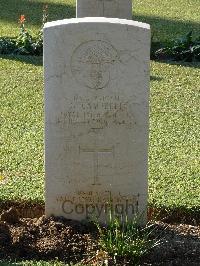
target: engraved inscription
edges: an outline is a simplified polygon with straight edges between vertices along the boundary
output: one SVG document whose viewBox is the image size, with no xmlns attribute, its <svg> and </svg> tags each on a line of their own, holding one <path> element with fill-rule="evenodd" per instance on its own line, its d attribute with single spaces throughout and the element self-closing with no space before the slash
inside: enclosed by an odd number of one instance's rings
<svg viewBox="0 0 200 266">
<path fill-rule="evenodd" d="M 81 44 L 81 45 L 76 48 L 72 56 L 71 61 L 71 70 L 73 75 L 78 83 L 92 89 L 98 90 L 106 87 L 110 81 L 111 69 L 115 64 L 115 63 L 119 61 L 119 55 L 117 50 L 109 43 L 105 41 L 99 40 L 92 40 Z"/>
<path fill-rule="evenodd" d="M 84 97 L 75 95 L 70 99 L 66 99 L 66 106 L 69 106 L 65 112 L 60 113 L 58 117 L 55 122 L 58 123 L 81 126 L 79 125 L 87 125 L 91 129 L 102 129 L 107 128 L 113 126 L 125 126 L 128 128 L 132 128 L 134 124 L 134 118 L 129 106 L 129 102 L 124 100 L 123 97 L 117 95 L 111 96 L 104 96 Z"/>
<path fill-rule="evenodd" d="M 83 147 L 79 146 L 79 153 L 83 152 L 92 153 L 93 155 L 93 161 L 94 175 L 94 179 L 92 185 L 100 185 L 99 168 L 99 154 L 111 153 L 111 154 L 114 158 L 114 147 L 104 147 L 106 148 L 99 147 L 95 146 L 97 147 L 88 148 L 90 147 Z"/>
<path fill-rule="evenodd" d="M 71 70 L 72 74 L 76 80 L 81 86 L 85 86 L 91 89 L 99 90 L 105 88 L 109 83 L 111 79 L 115 79 L 114 75 L 115 69 L 117 73 L 118 66 L 118 62 L 121 68 L 120 73 L 124 67 L 131 59 L 135 58 L 135 51 L 123 50 L 118 50 L 110 43 L 106 41 L 102 40 L 90 40 L 79 45 L 74 51 L 71 57 Z"/>
</svg>

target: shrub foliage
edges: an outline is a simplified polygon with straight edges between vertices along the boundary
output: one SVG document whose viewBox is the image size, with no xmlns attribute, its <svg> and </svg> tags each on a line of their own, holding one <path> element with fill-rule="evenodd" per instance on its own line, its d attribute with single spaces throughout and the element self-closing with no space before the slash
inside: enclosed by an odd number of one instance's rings
<svg viewBox="0 0 200 266">
<path fill-rule="evenodd" d="M 7 37 L 0 38 L 0 54 L 5 54 L 26 55 L 34 55 L 38 56 L 43 54 L 43 29 L 44 25 L 47 21 L 48 15 L 47 10 L 47 6 L 45 6 L 43 10 L 43 13 L 42 26 L 38 33 L 34 36 L 29 32 L 28 31 L 25 25 L 26 21 L 25 15 L 21 15 L 19 20 L 20 26 L 20 31 L 18 36 L 14 38 L 5 38 Z"/>
<path fill-rule="evenodd" d="M 186 34 L 186 35 L 171 42 L 170 42 L 163 48 L 158 49 L 155 53 L 155 58 L 158 59 L 167 59 L 177 61 L 184 61 L 189 62 L 200 61 L 200 36 L 197 38 L 193 40 L 192 35 L 192 31 Z"/>
</svg>

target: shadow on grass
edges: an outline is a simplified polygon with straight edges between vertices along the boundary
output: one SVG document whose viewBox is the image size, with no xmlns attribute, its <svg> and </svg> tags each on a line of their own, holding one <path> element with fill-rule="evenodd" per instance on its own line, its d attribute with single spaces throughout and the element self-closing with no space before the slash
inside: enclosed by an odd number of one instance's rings
<svg viewBox="0 0 200 266">
<path fill-rule="evenodd" d="M 0 54 L 0 59 L 4 59 L 12 61 L 16 61 L 37 66 L 42 66 L 43 64 L 43 57 L 41 56 L 34 56 L 16 55 L 6 55 Z M 156 62 L 164 63 L 172 65 L 182 66 L 185 67 L 200 68 L 200 62 L 191 62 L 173 61 L 167 61 L 153 60 Z M 150 76 L 150 80 L 153 81 L 160 81 L 164 78 L 156 76 L 155 76 Z"/>
<path fill-rule="evenodd" d="M 200 68 L 200 62 L 190 62 L 180 61 L 164 60 L 156 60 L 154 59 L 152 60 L 158 63 L 167 64 L 173 65 L 186 67 L 193 68 Z M 158 80 L 156 77 L 151 77 L 151 80 L 155 80 L 159 81 Z M 161 78 L 158 79 L 161 80 Z"/>
<path fill-rule="evenodd" d="M 154 206 L 149 206 L 148 211 L 148 216 L 149 220 L 155 219 L 156 220 L 161 220 L 167 223 L 172 223 L 170 224 L 177 223 L 188 224 L 198 226 L 196 225 L 200 225 L 200 208 L 198 207 L 194 207 L 190 209 L 187 208 L 187 206 L 183 206 L 171 208 L 168 208 L 164 206 L 159 208 L 155 208 Z"/>
<path fill-rule="evenodd" d="M 152 40 L 154 42 L 158 42 L 164 44 L 168 41 L 170 41 L 175 38 L 180 37 L 192 30 L 193 32 L 193 36 L 200 36 L 200 22 L 194 22 L 187 20 L 182 21 L 180 20 L 172 20 L 160 17 L 141 15 L 133 14 L 133 20 L 139 21 L 150 24 L 151 28 Z"/>
<path fill-rule="evenodd" d="M 5 260 L 1 261 L 0 259 L 0 266 L 23 266 L 23 264 L 22 263 L 18 263 L 6 261 Z"/>
<path fill-rule="evenodd" d="M 160 81 L 164 78 L 162 78 L 158 76 L 150 76 L 150 80 L 153 81 Z"/>
<path fill-rule="evenodd" d="M 173 65 L 180 65 L 185 67 L 200 68 L 200 62 L 186 62 L 178 61 L 180 62 L 176 61 L 166 61 L 162 63 L 165 63 Z"/>
<path fill-rule="evenodd" d="M 43 64 L 43 60 L 42 56 L 33 56 L 17 55 L 6 55 L 0 54 L 0 59 L 4 59 L 13 61 L 17 61 L 27 64 L 29 64 L 37 66 L 42 66 Z"/>
<path fill-rule="evenodd" d="M 50 21 L 67 18 L 75 17 L 75 6 L 74 6 L 67 4 L 55 3 L 51 2 L 49 3 L 45 1 L 32 1 L 22 0 L 18 1 L 14 0 L 1 0 L 1 4 L 0 15 L 1 20 L 6 22 L 13 23 L 17 23 L 21 14 L 24 14 L 26 17 L 26 21 L 28 25 L 33 25 L 40 26 L 42 23 L 42 17 L 43 9 L 46 4 L 48 4 L 48 11 L 49 15 L 48 20 Z"/>
</svg>

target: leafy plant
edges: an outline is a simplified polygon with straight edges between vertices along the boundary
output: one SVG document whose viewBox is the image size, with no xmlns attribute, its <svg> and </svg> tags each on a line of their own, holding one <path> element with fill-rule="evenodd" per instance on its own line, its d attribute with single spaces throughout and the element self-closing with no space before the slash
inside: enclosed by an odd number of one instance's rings
<svg viewBox="0 0 200 266">
<path fill-rule="evenodd" d="M 43 53 L 43 29 L 44 25 L 47 21 L 48 16 L 47 9 L 48 11 L 48 6 L 46 5 L 43 10 L 43 13 L 42 26 L 36 36 L 32 36 L 27 30 L 25 26 L 26 20 L 25 15 L 21 15 L 19 20 L 20 26 L 20 30 L 19 35 L 15 38 L 11 39 L 7 38 L 0 38 L 0 53 L 3 54 L 10 54 L 31 55 L 42 55 Z"/>
<path fill-rule="evenodd" d="M 11 54 L 14 50 L 18 49 L 17 48 L 15 40 L 3 37 L 4 38 L 0 38 L 0 54 Z"/>
<path fill-rule="evenodd" d="M 48 20 L 48 5 L 45 5 L 43 9 L 42 27 L 40 29 L 36 37 L 36 40 L 34 44 L 35 48 L 35 50 L 36 50 L 41 54 L 43 54 L 43 31 L 44 25 Z"/>
<path fill-rule="evenodd" d="M 14 52 L 18 54 L 26 54 L 33 53 L 33 46 L 32 46 L 34 42 L 32 35 L 26 30 L 25 25 L 25 20 L 26 20 L 24 15 L 21 15 L 20 18 L 19 23 L 20 21 L 20 31 L 19 35 L 16 40 L 16 44 L 17 48 Z"/>
<path fill-rule="evenodd" d="M 200 36 L 194 40 L 193 41 L 192 35 L 192 31 L 186 34 L 186 35 L 171 42 L 165 47 L 157 50 L 155 53 L 155 57 L 159 59 L 169 59 L 177 61 L 184 61 L 189 62 L 196 61 L 200 61 Z"/>
<path fill-rule="evenodd" d="M 151 225 L 147 225 L 144 227 L 139 226 L 141 218 L 136 218 L 130 221 L 127 216 L 124 222 L 115 216 L 110 212 L 108 224 L 103 227 L 96 223 L 99 233 L 99 244 L 102 250 L 107 253 L 109 257 L 110 257 L 117 263 L 124 261 L 133 265 L 138 265 L 139 262 L 142 256 L 148 253 L 155 246 L 159 245 L 160 241 L 153 238 L 152 235 L 153 230 Z"/>
</svg>

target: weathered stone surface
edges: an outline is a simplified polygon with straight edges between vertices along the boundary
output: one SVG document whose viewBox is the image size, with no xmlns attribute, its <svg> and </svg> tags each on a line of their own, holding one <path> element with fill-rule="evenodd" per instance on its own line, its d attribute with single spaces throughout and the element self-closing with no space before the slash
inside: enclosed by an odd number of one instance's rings
<svg viewBox="0 0 200 266">
<path fill-rule="evenodd" d="M 110 209 L 116 214 L 132 216 L 137 212 L 141 212 L 145 210 L 147 203 L 147 178 L 148 144 L 149 61 L 150 45 L 150 34 L 149 25 L 137 22 L 118 19 L 98 18 L 81 18 L 46 23 L 44 30 L 44 61 L 45 83 L 45 139 L 46 215 L 56 215 L 79 220 L 96 216 L 103 222 Z"/>
<path fill-rule="evenodd" d="M 86 17 L 108 17 L 115 18 L 132 19 L 132 0 L 77 0 L 76 9 L 77 18 Z"/>
</svg>

